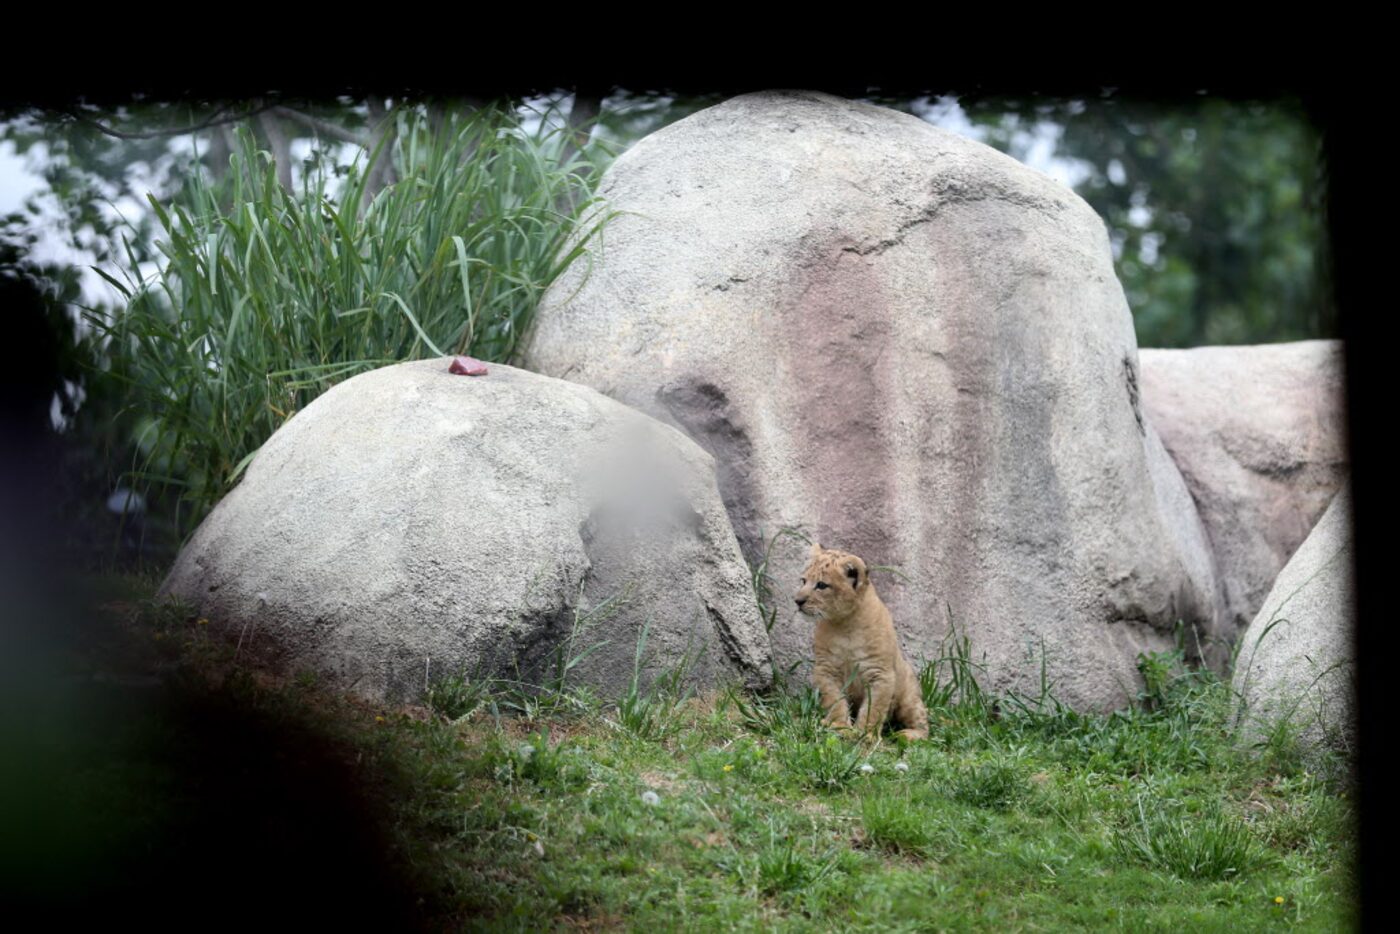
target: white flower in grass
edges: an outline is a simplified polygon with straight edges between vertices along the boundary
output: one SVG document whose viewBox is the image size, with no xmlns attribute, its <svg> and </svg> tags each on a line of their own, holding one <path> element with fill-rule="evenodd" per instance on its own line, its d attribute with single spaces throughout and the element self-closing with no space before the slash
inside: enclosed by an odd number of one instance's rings
<svg viewBox="0 0 1400 934">
<path fill-rule="evenodd" d="M 641 794 L 641 800 L 645 803 L 652 806 L 659 804 L 659 797 L 655 791 L 647 790 Z"/>
<path fill-rule="evenodd" d="M 894 765 L 895 770 L 901 772 L 906 772 L 909 770 L 909 766 L 907 762 L 903 761 L 899 761 Z"/>
<path fill-rule="evenodd" d="M 864 763 L 860 765 L 859 770 L 862 774 L 872 774 L 875 770 L 874 766 L 869 763 Z"/>
</svg>

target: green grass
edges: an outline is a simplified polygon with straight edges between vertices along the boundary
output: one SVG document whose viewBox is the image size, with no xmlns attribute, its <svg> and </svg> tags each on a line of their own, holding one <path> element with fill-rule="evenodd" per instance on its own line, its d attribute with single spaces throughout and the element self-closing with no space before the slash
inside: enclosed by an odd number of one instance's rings
<svg viewBox="0 0 1400 934">
<path fill-rule="evenodd" d="M 106 276 L 125 298 L 115 314 L 89 314 L 104 365 L 92 375 L 119 399 L 131 442 L 127 479 L 143 490 L 178 492 L 181 526 L 191 528 L 236 480 L 256 450 L 284 422 L 333 384 L 377 366 L 452 352 L 500 362 L 510 361 L 544 291 L 563 269 L 581 257 L 606 216 L 595 210 L 584 162 L 565 145 L 562 130 L 525 133 L 514 112 L 488 107 L 451 117 L 438 128 L 423 113 L 403 110 L 393 146 L 368 155 L 347 171 L 326 159 L 308 161 L 300 192 L 287 192 L 278 183 L 276 166 L 242 128 L 227 178 L 215 189 L 198 174 L 172 204 L 152 203 L 162 229 L 160 269 L 146 276 L 131 254 L 122 279 Z M 370 160 L 393 159 L 401 180 L 375 193 L 366 189 Z"/>
<path fill-rule="evenodd" d="M 897 855 L 915 857 L 945 856 L 957 842 L 946 831 L 947 819 L 939 805 L 939 796 L 920 789 L 908 793 L 864 797 L 861 801 L 860 817 L 866 841 Z"/>
<path fill-rule="evenodd" d="M 1132 822 L 1129 829 L 1116 835 L 1115 844 L 1122 855 L 1150 866 L 1160 868 L 1184 879 L 1219 880 L 1246 873 L 1268 864 L 1270 856 L 1242 820 L 1223 811 L 1217 802 L 1209 802 L 1203 813 L 1191 813 L 1154 806 L 1150 811 L 1139 797 L 1136 821 Z"/>
<path fill-rule="evenodd" d="M 201 626 L 140 605 L 131 632 L 160 646 L 207 693 L 238 691 L 238 702 L 337 738 L 385 807 L 383 830 L 430 926 L 473 929 L 944 930 L 1123 928 L 1135 930 L 1345 930 L 1354 926 L 1353 810 L 1343 788 L 1314 773 L 1284 769 L 1236 745 L 1228 726 L 1228 686 L 1159 657 L 1160 676 L 1132 710 L 1109 716 L 1075 715 L 1052 700 L 992 698 L 965 686 L 931 709 L 931 738 L 924 743 L 858 742 L 828 733 L 810 691 L 793 690 L 754 697 L 737 690 L 681 698 L 663 684 L 609 699 L 562 685 L 569 702 L 547 700 L 529 716 L 505 708 L 514 690 L 508 683 L 445 679 L 429 708 L 380 709 L 351 702 L 305 679 L 231 678 L 227 651 Z M 622 711 L 650 696 L 657 718 Z M 948 661 L 924 682 L 936 691 L 949 675 Z"/>
<path fill-rule="evenodd" d="M 435 713 L 450 721 L 459 720 L 475 711 L 489 698 L 490 682 L 486 679 L 460 674 L 443 677 L 429 686 L 425 700 L 426 705 Z"/>
<path fill-rule="evenodd" d="M 949 791 L 953 799 L 973 806 L 997 810 L 1009 810 L 1029 792 L 1029 785 L 1022 769 L 1013 761 L 1000 760 L 978 764 L 959 771 L 950 784 Z"/>
</svg>

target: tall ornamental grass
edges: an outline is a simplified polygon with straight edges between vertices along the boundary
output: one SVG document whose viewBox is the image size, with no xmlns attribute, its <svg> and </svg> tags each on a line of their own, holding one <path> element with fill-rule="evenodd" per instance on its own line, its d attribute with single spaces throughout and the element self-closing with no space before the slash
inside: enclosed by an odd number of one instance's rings
<svg viewBox="0 0 1400 934">
<path fill-rule="evenodd" d="M 489 108 L 450 118 L 437 128 L 422 112 L 400 112 L 395 141 L 348 167 L 310 159 L 296 195 L 280 187 L 271 155 L 258 150 L 250 132 L 240 129 L 228 176 L 215 187 L 197 173 L 169 206 L 151 199 L 164 235 L 158 246 L 164 258 L 156 275 L 141 282 L 131 248 L 125 282 L 106 276 L 126 300 L 114 315 L 90 315 L 108 361 L 102 377 L 116 382 L 131 430 L 130 475 L 138 489 L 176 491 L 176 526 L 186 532 L 231 487 L 263 442 L 291 416 L 336 382 L 384 364 L 450 353 L 466 353 L 492 362 L 511 359 L 545 289 L 569 264 L 579 259 L 606 218 L 594 208 L 586 163 L 567 145 L 562 128 L 526 132 L 511 111 Z M 376 159 L 393 159 L 399 181 L 375 193 L 365 189 Z"/>
</svg>

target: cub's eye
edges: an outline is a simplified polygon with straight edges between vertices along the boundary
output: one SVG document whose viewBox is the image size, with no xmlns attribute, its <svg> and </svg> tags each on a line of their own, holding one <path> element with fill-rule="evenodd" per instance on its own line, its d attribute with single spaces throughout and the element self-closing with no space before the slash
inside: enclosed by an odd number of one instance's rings
<svg viewBox="0 0 1400 934">
<path fill-rule="evenodd" d="M 824 582 L 819 582 L 814 586 L 818 589 L 828 589 L 829 585 Z"/>
</svg>

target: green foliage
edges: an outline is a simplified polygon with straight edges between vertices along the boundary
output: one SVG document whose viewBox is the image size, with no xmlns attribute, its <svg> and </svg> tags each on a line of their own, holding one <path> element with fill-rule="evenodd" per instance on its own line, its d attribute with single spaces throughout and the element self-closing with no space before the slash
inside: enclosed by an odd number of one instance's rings
<svg viewBox="0 0 1400 934">
<path fill-rule="evenodd" d="M 118 139 L 99 130 L 90 122 L 71 116 L 28 112 L 0 124 L 0 141 L 12 143 L 17 154 L 26 155 L 47 185 L 30 196 L 24 208 L 35 227 L 41 225 L 78 255 L 100 265 L 124 263 L 123 232 L 142 263 L 154 259 L 153 238 L 157 221 L 150 213 L 124 221 L 112 206 L 127 199 L 140 200 L 150 191 L 163 198 L 174 194 L 193 169 L 196 160 L 188 153 L 171 149 L 168 138 L 157 135 L 141 138 Z M 158 105 L 124 108 L 145 130 L 192 123 L 191 110 L 184 106 Z"/>
<path fill-rule="evenodd" d="M 985 674 L 985 665 L 974 660 L 969 637 L 965 633 L 960 635 L 949 608 L 949 632 L 940 644 L 935 658 L 919 670 L 919 681 L 922 698 L 931 718 L 936 716 L 955 717 L 961 716 L 986 717 L 991 711 L 991 699 L 983 690 L 977 678 L 979 673 Z"/>
<path fill-rule="evenodd" d="M 1336 336 L 1336 317 L 1325 272 L 1326 233 L 1322 208 L 1324 182 L 1319 135 L 1300 108 L 1289 102 L 1235 102 L 1209 96 L 1183 102 L 1151 103 L 1114 97 L 1092 100 L 961 100 L 970 117 L 987 129 L 989 143 L 1022 158 L 1031 141 L 1030 129 L 1043 120 L 1060 126 L 1055 155 L 1075 162 L 1087 173 L 1075 189 L 1106 221 L 1114 247 L 1117 271 L 1133 313 L 1140 346 L 1167 347 L 1270 342 Z"/>
<path fill-rule="evenodd" d="M 485 108 L 435 126 L 419 112 L 401 112 L 392 151 L 379 151 L 338 179 L 335 165 L 311 164 L 296 196 L 282 188 L 272 159 L 242 130 L 227 179 L 213 188 L 196 172 L 180 198 L 169 204 L 150 202 L 163 232 L 161 269 L 153 280 L 140 280 L 133 252 L 123 281 L 107 277 L 127 301 L 113 316 L 93 312 L 88 320 L 102 337 L 111 364 L 101 377 L 123 387 L 134 449 L 131 473 L 145 485 L 179 488 L 187 525 L 199 519 L 234 482 L 266 437 L 328 387 L 357 373 L 395 361 L 462 352 L 495 362 L 510 359 L 544 289 L 581 254 L 603 219 L 594 213 L 586 230 L 576 220 L 593 206 L 575 162 L 560 163 L 562 143 L 550 135 L 526 135 L 513 113 Z M 369 198 L 366 186 L 377 159 L 393 159 L 400 180 Z"/>
<path fill-rule="evenodd" d="M 503 716 L 513 716 L 530 723 L 540 723 L 552 719 L 559 720 L 576 718 L 597 713 L 601 705 L 593 691 L 585 686 L 570 687 L 561 691 L 542 686 L 521 678 L 518 672 L 514 678 L 500 677 L 491 679 L 483 704 L 498 720 Z"/>
<path fill-rule="evenodd" d="M 648 689 L 643 689 L 640 683 L 642 664 L 649 627 L 649 622 L 642 627 L 637 640 L 633 672 L 626 691 L 618 704 L 618 723 L 627 732 L 640 739 L 657 739 L 666 734 L 673 727 L 675 710 L 690 696 L 691 688 L 684 683 L 691 659 L 685 658 L 658 677 Z"/>
<path fill-rule="evenodd" d="M 1147 711 L 1185 710 L 1211 693 L 1216 680 L 1208 670 L 1190 667 L 1186 661 L 1184 650 L 1180 646 L 1174 650 L 1138 654 L 1137 667 L 1144 680 L 1144 687 L 1137 697 L 1138 706 Z"/>
<path fill-rule="evenodd" d="M 1301 729 L 1287 717 L 1281 717 L 1267 724 L 1267 728 L 1254 744 L 1254 748 L 1271 770 L 1275 771 L 1282 775 L 1289 776 L 1300 774 L 1304 769 L 1307 759 L 1300 737 Z"/>
<path fill-rule="evenodd" d="M 583 660 L 607 644 L 607 640 L 595 641 L 586 647 L 580 647 L 583 637 L 624 608 L 633 590 L 627 587 L 590 609 L 583 609 L 581 587 L 575 605 L 569 631 L 555 646 L 543 671 L 531 676 L 522 673 L 517 662 L 511 676 L 484 674 L 479 667 L 471 673 L 460 672 L 439 678 L 427 685 L 424 703 L 435 713 L 449 721 L 463 720 L 478 710 L 489 710 L 498 723 L 505 714 L 534 724 L 597 714 L 603 705 L 590 686 L 576 683 L 571 674 Z"/>
<path fill-rule="evenodd" d="M 1263 786 L 1269 793 L 1251 827 L 1256 833 L 1262 845 L 1281 852 L 1325 853 L 1335 840 L 1347 838 L 1350 832 L 1350 815 L 1345 797 L 1328 791 L 1326 782 L 1317 776 L 1300 775 L 1273 778 Z"/>
<path fill-rule="evenodd" d="M 495 780 L 508 784 L 521 781 L 529 782 L 541 788 L 568 791 L 586 783 L 588 779 L 588 769 L 567 752 L 569 748 L 563 744 L 550 746 L 548 728 L 531 734 L 524 742 L 513 743 L 502 736 L 496 738 L 492 755 L 494 766 L 492 772 Z"/>
<path fill-rule="evenodd" d="M 591 608 L 584 609 L 584 581 L 580 581 L 574 601 L 569 632 L 555 647 L 552 657 L 552 666 L 542 685 L 542 690 L 558 695 L 567 694 L 570 688 L 569 678 L 574 669 L 592 654 L 608 644 L 608 640 L 591 638 L 590 634 L 603 624 L 616 617 L 629 603 L 635 590 L 635 583 L 630 582 L 620 590 Z M 639 635 L 639 643 L 644 646 L 645 636 L 645 630 Z M 538 582 L 532 580 L 531 589 Z M 589 637 L 585 646 L 585 637 Z"/>
<path fill-rule="evenodd" d="M 431 710 L 449 720 L 457 720 L 469 715 L 481 706 L 488 696 L 491 683 L 486 679 L 476 678 L 463 674 L 455 674 L 440 679 L 428 687 L 425 703 Z"/>
<path fill-rule="evenodd" d="M 633 588 L 629 586 L 588 611 L 576 604 L 570 629 L 551 655 L 548 667 L 538 684 L 516 669 L 513 677 L 455 674 L 437 679 L 427 687 L 425 704 L 435 713 L 449 721 L 463 720 L 478 710 L 489 710 L 499 724 L 504 713 L 533 724 L 599 714 L 605 706 L 590 686 L 574 683 L 571 673 L 586 658 L 607 643 L 604 639 L 580 648 L 583 636 L 624 608 Z M 639 632 L 635 650 L 633 673 L 623 694 L 612 706 L 616 712 L 615 725 L 623 732 L 642 740 L 659 741 L 673 731 L 678 711 L 692 695 L 693 688 L 687 681 L 696 656 L 686 655 L 643 687 L 642 672 L 649 627 L 646 623 Z"/>
<path fill-rule="evenodd" d="M 782 767 L 794 776 L 803 785 L 816 791 L 836 791 L 845 787 L 855 778 L 866 757 L 860 748 L 842 741 L 832 734 L 815 741 L 788 734 L 782 734 L 776 738 L 775 756 Z"/>
<path fill-rule="evenodd" d="M 1239 820 L 1223 812 L 1217 805 L 1206 807 L 1202 813 L 1188 814 L 1176 809 L 1161 807 L 1148 808 L 1140 798 L 1130 828 L 1115 835 L 1115 846 L 1123 856 L 1172 873 L 1182 878 L 1217 880 L 1247 873 L 1267 865 L 1270 858 L 1246 826 Z"/>
<path fill-rule="evenodd" d="M 867 838 L 871 843 L 894 853 L 923 857 L 930 856 L 945 844 L 935 823 L 938 818 L 905 795 L 868 795 L 861 800 L 861 819 Z"/>
<path fill-rule="evenodd" d="M 1148 710 L 1157 709 L 1167 701 L 1167 692 L 1173 681 L 1173 665 L 1174 657 L 1171 653 L 1159 652 L 1138 655 L 1137 667 L 1144 680 L 1144 689 L 1140 696 L 1140 701 Z"/>
<path fill-rule="evenodd" d="M 766 893 L 789 892 L 806 888 L 819 881 L 837 867 L 839 854 L 836 850 L 821 857 L 810 856 L 798 850 L 796 842 L 789 835 L 779 839 L 771 823 L 768 845 L 756 855 L 756 887 Z"/>
<path fill-rule="evenodd" d="M 824 713 L 818 692 L 810 686 L 792 692 L 776 689 L 765 695 L 749 696 L 736 688 L 730 688 L 726 694 L 727 699 L 736 709 L 745 728 L 751 732 L 764 736 L 787 735 L 809 741 L 815 741 L 821 732 Z"/>
<path fill-rule="evenodd" d="M 980 764 L 970 769 L 962 770 L 951 783 L 951 794 L 958 801 L 978 807 L 999 810 L 1006 810 L 1029 793 L 1029 785 L 1017 763 L 1013 761 L 994 761 Z"/>
<path fill-rule="evenodd" d="M 1147 684 L 1134 707 L 1100 716 L 1084 715 L 1055 703 L 1041 709 L 1016 708 L 1004 728 L 1046 744 L 1048 750 L 1061 762 L 1077 763 L 1104 773 L 1123 775 L 1150 775 L 1157 771 L 1195 771 L 1216 767 L 1232 754 L 1227 726 L 1231 704 L 1230 687 L 1209 671 L 1189 668 L 1180 650 L 1141 657 L 1140 662 Z"/>
</svg>

